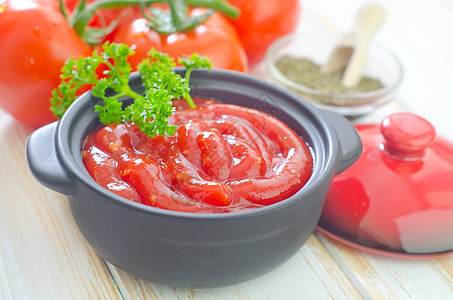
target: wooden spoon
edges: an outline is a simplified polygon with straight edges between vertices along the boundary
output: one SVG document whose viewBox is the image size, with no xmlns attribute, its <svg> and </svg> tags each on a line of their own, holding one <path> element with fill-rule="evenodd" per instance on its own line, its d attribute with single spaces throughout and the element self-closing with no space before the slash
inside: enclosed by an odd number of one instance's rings
<svg viewBox="0 0 453 300">
<path fill-rule="evenodd" d="M 373 37 L 378 30 L 383 24 L 386 17 L 386 11 L 381 5 L 374 3 L 370 3 L 360 8 L 357 14 L 353 28 L 350 33 L 344 35 L 334 48 L 326 62 L 322 66 L 320 71 L 323 73 L 330 73 L 345 68 L 342 80 L 343 87 L 354 87 L 359 83 L 368 58 L 368 50 Z"/>
</svg>

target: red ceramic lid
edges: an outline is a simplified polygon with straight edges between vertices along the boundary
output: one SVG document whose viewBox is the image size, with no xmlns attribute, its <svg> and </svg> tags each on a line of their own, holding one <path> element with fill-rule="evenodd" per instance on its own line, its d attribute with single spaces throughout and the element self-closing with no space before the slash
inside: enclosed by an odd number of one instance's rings
<svg viewBox="0 0 453 300">
<path fill-rule="evenodd" d="M 409 113 L 398 113 L 386 117 L 380 125 L 357 125 L 356 127 L 362 139 L 363 151 L 357 162 L 344 172 L 336 176 L 328 193 L 318 228 L 326 234 L 350 245 L 377 253 L 399 256 L 437 256 L 453 253 L 453 144 L 446 140 L 436 136 L 435 130 L 429 122 L 419 116 Z"/>
</svg>

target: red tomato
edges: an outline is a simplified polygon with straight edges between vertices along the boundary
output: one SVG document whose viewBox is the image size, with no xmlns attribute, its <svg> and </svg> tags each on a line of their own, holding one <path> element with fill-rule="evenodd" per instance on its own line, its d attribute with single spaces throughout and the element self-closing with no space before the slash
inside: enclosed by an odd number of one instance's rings
<svg viewBox="0 0 453 300">
<path fill-rule="evenodd" d="M 0 102 L 0 107 L 13 116 L 24 123 L 34 127 L 38 127 L 57 119 L 49 111 L 51 92 L 60 82 L 59 76 L 61 68 L 69 57 L 77 57 L 90 54 L 91 50 L 75 33 L 61 14 L 50 5 L 45 5 L 42 0 L 8 0 L 0 9 Z"/>
<path fill-rule="evenodd" d="M 218 13 L 214 13 L 209 19 L 189 32 L 182 32 L 166 35 L 160 35 L 146 26 L 147 21 L 143 18 L 137 19 L 128 25 L 119 29 L 112 42 L 128 44 L 134 48 L 136 52 L 130 59 L 130 63 L 135 67 L 146 56 L 150 49 L 154 47 L 158 51 L 167 53 L 171 56 L 175 58 L 185 55 L 189 55 L 195 52 L 210 59 L 213 64 L 213 68 L 218 68 L 227 69 L 245 72 L 249 69 L 246 54 L 235 29 L 223 16 Z M 197 8 L 192 10 L 192 14 L 200 14 L 206 10 Z"/>
<path fill-rule="evenodd" d="M 267 49 L 273 41 L 282 36 L 288 34 L 294 30 L 298 24 L 300 13 L 300 7 L 299 0 L 285 0 L 284 2 L 272 0 L 226 0 L 241 10 L 241 15 L 236 19 L 231 19 L 239 34 L 251 65 L 255 64 L 264 58 Z"/>
</svg>

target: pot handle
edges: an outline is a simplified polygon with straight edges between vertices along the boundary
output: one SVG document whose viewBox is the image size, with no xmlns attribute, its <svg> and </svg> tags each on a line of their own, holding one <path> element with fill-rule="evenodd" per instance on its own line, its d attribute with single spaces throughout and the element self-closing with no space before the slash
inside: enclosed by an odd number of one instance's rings
<svg viewBox="0 0 453 300">
<path fill-rule="evenodd" d="M 38 129 L 29 136 L 26 146 L 26 154 L 29 167 L 33 176 L 38 182 L 46 187 L 62 194 L 69 195 L 71 188 L 71 181 L 68 174 L 62 165 L 59 157 L 56 151 L 56 129 L 59 122 L 54 122 Z"/>
<path fill-rule="evenodd" d="M 340 152 L 339 159 L 336 170 L 336 175 L 340 174 L 347 169 L 360 157 L 362 150 L 362 142 L 360 136 L 355 128 L 352 123 L 342 116 L 334 112 L 325 110 L 323 112 L 332 125 L 337 137 L 339 144 Z"/>
</svg>

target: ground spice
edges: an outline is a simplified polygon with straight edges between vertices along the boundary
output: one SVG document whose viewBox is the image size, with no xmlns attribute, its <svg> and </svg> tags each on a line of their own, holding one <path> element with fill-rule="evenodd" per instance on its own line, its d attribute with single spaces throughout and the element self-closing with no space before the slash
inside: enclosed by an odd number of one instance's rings
<svg viewBox="0 0 453 300">
<path fill-rule="evenodd" d="M 324 93 L 335 93 L 339 94 L 367 92 L 383 88 L 383 84 L 377 79 L 367 76 L 363 76 L 361 80 L 357 86 L 348 88 L 343 86 L 341 82 L 344 71 L 344 69 L 332 73 L 324 74 L 319 71 L 321 66 L 308 59 L 289 56 L 283 56 L 276 61 L 276 66 L 282 74 L 292 81 L 317 91 Z M 336 98 L 325 96 L 316 96 L 316 100 L 328 104 L 338 105 L 353 104 L 357 104 L 356 101 L 365 102 L 369 102 L 370 99 L 356 99 L 337 97 Z M 315 97 L 312 95 L 301 95 L 307 98 Z"/>
</svg>

